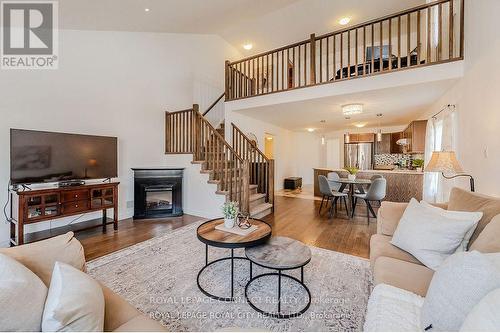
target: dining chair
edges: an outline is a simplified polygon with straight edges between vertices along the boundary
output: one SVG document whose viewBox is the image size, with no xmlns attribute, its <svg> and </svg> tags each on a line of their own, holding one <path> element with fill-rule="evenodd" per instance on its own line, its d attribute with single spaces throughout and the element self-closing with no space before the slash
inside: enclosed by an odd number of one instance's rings
<svg viewBox="0 0 500 333">
<path fill-rule="evenodd" d="M 334 190 L 340 192 L 340 188 L 342 187 L 342 184 L 336 181 L 340 180 L 340 177 L 338 173 L 336 172 L 329 172 L 327 176 L 329 182 Z M 348 193 L 348 188 L 344 188 L 343 192 L 346 193 Z"/>
<path fill-rule="evenodd" d="M 381 201 L 385 198 L 386 194 L 387 186 L 387 180 L 384 178 L 377 178 L 373 180 L 373 181 L 370 187 L 367 192 L 368 193 L 362 194 L 354 194 L 354 203 L 352 211 L 352 217 L 354 217 L 356 207 L 358 199 L 361 199 L 365 201 L 367 208 L 367 219 L 369 225 L 370 219 L 370 212 L 374 218 L 378 218 L 370 202 L 377 202 L 381 203 Z"/>
<path fill-rule="evenodd" d="M 329 181 L 327 177 L 323 175 L 318 175 L 319 188 L 322 195 L 322 199 L 319 211 L 319 214 L 321 214 L 322 208 L 326 199 L 326 206 L 328 206 L 328 202 L 332 199 L 332 205 L 330 209 L 330 217 L 332 217 L 333 211 L 335 208 L 335 214 L 337 210 L 337 203 L 340 197 L 344 203 L 346 211 L 349 216 L 349 210 L 347 204 L 347 194 L 338 192 L 338 189 L 334 183 Z M 340 183 L 339 186 L 340 189 Z"/>
</svg>

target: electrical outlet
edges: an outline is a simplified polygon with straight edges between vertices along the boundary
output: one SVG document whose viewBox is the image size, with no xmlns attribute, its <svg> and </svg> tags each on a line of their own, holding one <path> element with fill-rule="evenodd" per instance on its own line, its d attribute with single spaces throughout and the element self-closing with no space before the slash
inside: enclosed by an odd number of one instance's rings
<svg viewBox="0 0 500 333">
<path fill-rule="evenodd" d="M 134 208 L 134 201 L 127 201 L 126 206 L 128 208 Z"/>
</svg>

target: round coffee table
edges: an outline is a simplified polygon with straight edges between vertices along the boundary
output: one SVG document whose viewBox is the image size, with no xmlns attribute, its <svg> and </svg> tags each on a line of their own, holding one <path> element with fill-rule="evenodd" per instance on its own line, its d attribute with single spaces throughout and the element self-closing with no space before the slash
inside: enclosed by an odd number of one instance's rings
<svg viewBox="0 0 500 333">
<path fill-rule="evenodd" d="M 304 266 L 310 262 L 311 258 L 311 252 L 309 248 L 301 242 L 285 237 L 273 237 L 265 244 L 250 248 L 245 249 L 246 256 L 250 261 L 250 279 L 245 288 L 245 297 L 250 306 L 255 310 L 261 313 L 271 317 L 283 319 L 296 317 L 306 312 L 311 303 L 311 294 L 304 282 Z M 274 313 L 270 313 L 260 309 L 252 303 L 248 296 L 248 289 L 252 282 L 266 276 L 278 276 L 278 311 Z M 281 281 L 283 277 L 290 279 L 298 283 L 304 288 L 308 295 L 308 303 L 303 309 L 295 313 L 285 314 L 281 313 Z M 262 267 L 278 271 L 279 272 L 260 274 L 252 278 L 252 263 Z M 301 278 L 300 280 L 292 276 L 282 273 L 282 271 L 297 269 L 301 269 Z"/>
<path fill-rule="evenodd" d="M 219 218 L 208 221 L 200 225 L 197 229 L 197 236 L 200 241 L 205 244 L 205 266 L 198 272 L 197 279 L 198 288 L 206 295 L 214 299 L 222 301 L 234 301 L 234 259 L 245 260 L 249 260 L 245 257 L 234 257 L 234 249 L 239 248 L 245 248 L 259 245 L 265 243 L 271 236 L 271 226 L 262 220 L 254 219 L 248 219 L 252 226 L 257 226 L 258 229 L 246 236 L 244 236 L 215 229 L 216 226 L 224 223 L 224 220 Z M 205 269 L 214 264 L 226 260 L 231 260 L 231 297 L 221 297 L 210 293 L 201 287 L 200 282 L 200 275 Z M 209 263 L 209 246 L 231 249 L 231 256 L 214 260 Z"/>
</svg>

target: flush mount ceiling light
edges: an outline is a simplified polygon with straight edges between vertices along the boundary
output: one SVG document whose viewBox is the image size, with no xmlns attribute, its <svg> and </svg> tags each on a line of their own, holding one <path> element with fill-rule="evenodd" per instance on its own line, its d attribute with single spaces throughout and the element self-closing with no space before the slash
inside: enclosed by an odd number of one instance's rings
<svg viewBox="0 0 500 333">
<path fill-rule="evenodd" d="M 307 131 L 312 133 L 313 132 L 316 130 L 313 128 L 307 128 Z"/>
<path fill-rule="evenodd" d="M 345 116 L 349 116 L 353 115 L 360 114 L 363 112 L 363 104 L 349 104 L 347 105 L 343 105 L 342 107 L 342 111 L 344 115 Z"/>
<path fill-rule="evenodd" d="M 244 44 L 243 47 L 245 50 L 251 50 L 253 47 L 254 46 L 250 43 L 246 43 L 248 44 Z"/>
<path fill-rule="evenodd" d="M 358 128 L 362 128 L 366 126 L 368 124 L 366 123 L 355 123 L 357 124 L 353 124 Z"/>
<path fill-rule="evenodd" d="M 343 25 L 347 25 L 350 22 L 351 18 L 349 17 L 344 17 L 339 20 L 339 24 Z"/>
<path fill-rule="evenodd" d="M 150 8 L 145 8 L 144 11 L 146 12 L 150 12 Z"/>
</svg>

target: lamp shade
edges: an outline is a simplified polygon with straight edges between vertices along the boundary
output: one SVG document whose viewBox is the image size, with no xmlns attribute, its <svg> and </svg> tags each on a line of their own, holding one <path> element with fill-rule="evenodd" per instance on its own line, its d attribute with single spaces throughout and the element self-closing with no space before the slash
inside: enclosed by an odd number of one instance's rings
<svg viewBox="0 0 500 333">
<path fill-rule="evenodd" d="M 450 174 L 459 174 L 464 172 L 458 161 L 456 157 L 456 153 L 453 151 L 440 151 L 442 152 L 435 151 L 432 155 L 431 159 L 425 168 L 424 172 L 440 172 Z"/>
</svg>

